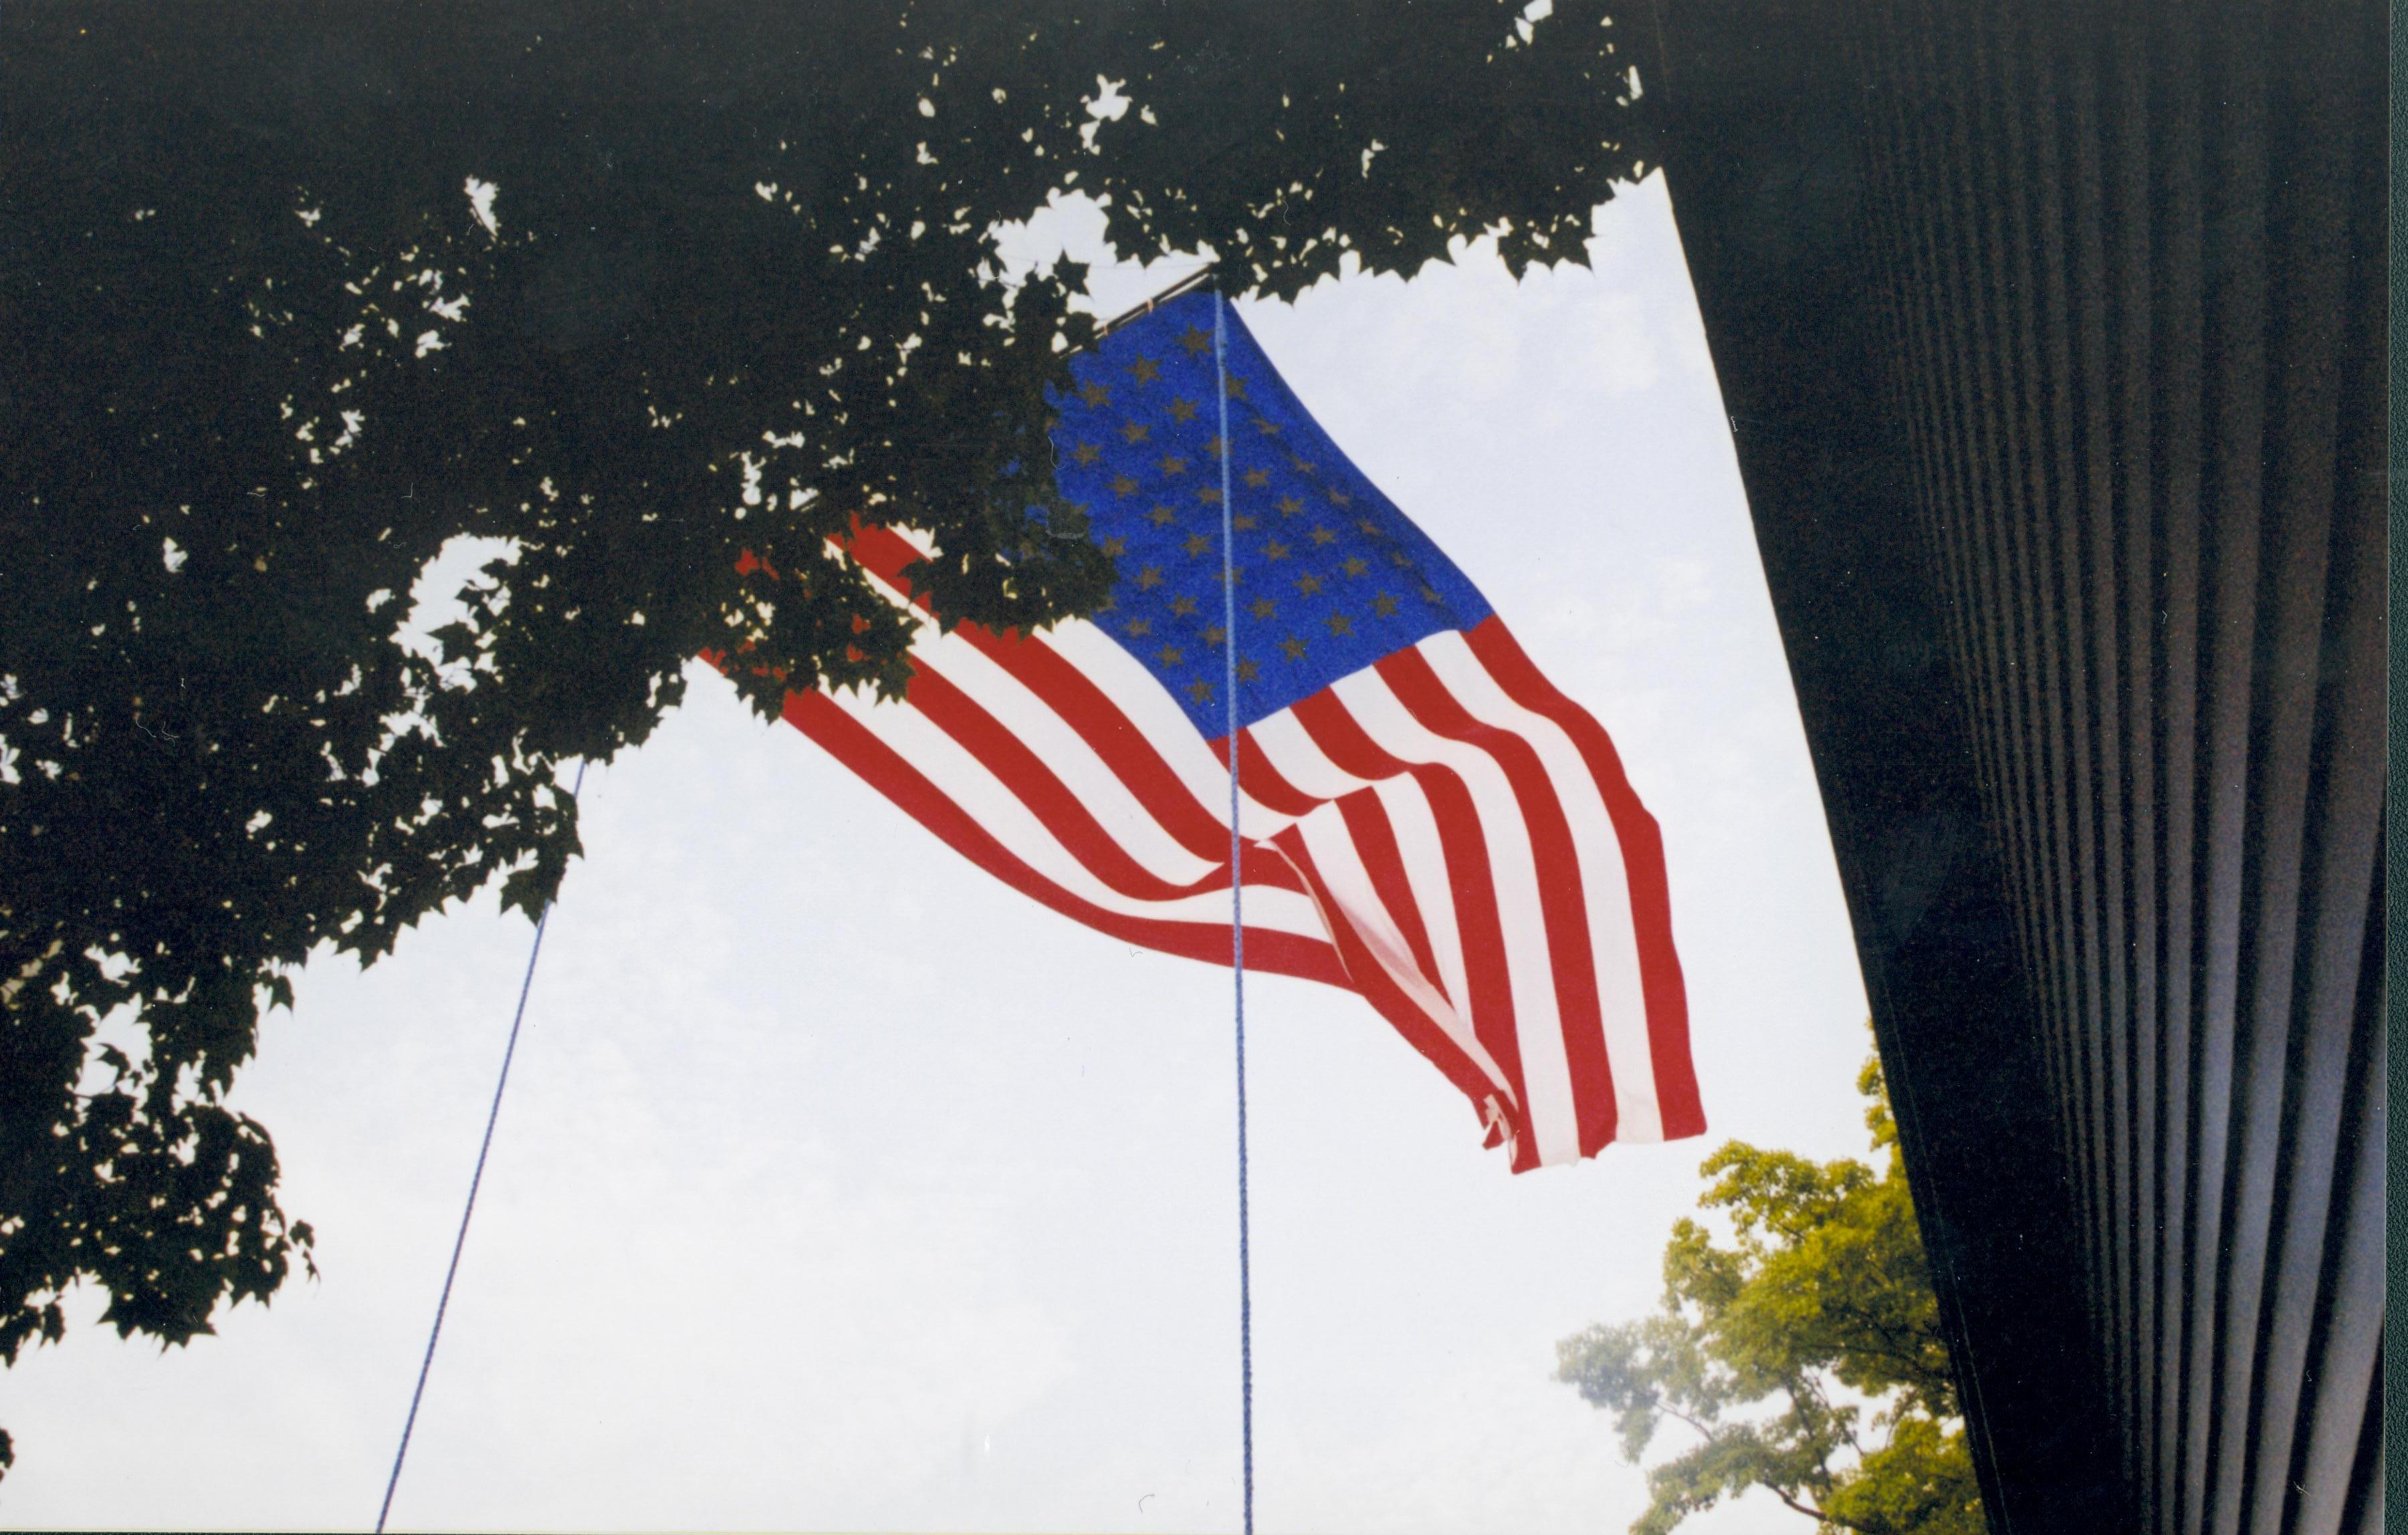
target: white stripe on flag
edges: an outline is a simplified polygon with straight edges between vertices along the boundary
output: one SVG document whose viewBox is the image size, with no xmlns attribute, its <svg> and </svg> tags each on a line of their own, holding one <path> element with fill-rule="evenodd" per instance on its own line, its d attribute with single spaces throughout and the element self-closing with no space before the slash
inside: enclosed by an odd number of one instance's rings
<svg viewBox="0 0 2408 1535">
<path fill-rule="evenodd" d="M 1249 880 L 1246 920 L 1297 973 L 1358 989 L 1481 1106 L 1519 1099 L 1520 1166 L 1578 1160 L 1583 1139 L 1660 1140 L 1670 1101 L 1689 1104 L 1685 1057 L 1658 1083 L 1657 1033 L 1683 1026 L 1670 955 L 1641 947 L 1639 901 L 1656 946 L 1669 944 L 1653 840 L 1624 848 L 1613 816 L 1645 812 L 1609 796 L 1612 751 L 1583 716 L 1559 720 L 1525 704 L 1529 679 L 1489 669 L 1484 640 L 1521 664 L 1501 626 L 1492 635 L 1442 632 L 1246 727 L 1269 780 L 1241 796 L 1247 844 L 1281 865 Z M 940 632 L 895 582 L 864 567 L 876 588 L 914 618 L 914 686 L 898 704 L 848 690 L 795 717 L 909 811 L 1011 884 L 1132 940 L 1209 960 L 1227 942 L 1227 868 L 1207 828 L 1227 829 L 1228 764 L 1142 661 L 1092 622 L 1072 619 L 1032 637 Z M 866 530 L 861 552 L 889 572 L 900 564 L 893 533 Z M 1291 792 L 1314 804 L 1299 816 L 1262 803 Z M 1668 1020 L 1649 1018 L 1650 987 L 1666 993 Z M 1632 858 L 1651 883 L 1633 887 Z"/>
<path fill-rule="evenodd" d="M 1226 889 L 1154 901 L 1122 894 L 1093 874 L 1046 828 L 1004 779 L 913 706 L 883 704 L 853 688 L 833 695 L 838 706 L 900 755 L 1022 862 L 1052 884 L 1099 908 L 1125 914 L 1228 928 L 1229 899 Z M 1326 940 L 1326 929 L 1308 895 L 1259 885 L 1251 894 L 1246 926 Z"/>
<path fill-rule="evenodd" d="M 1338 807 L 1332 803 L 1302 818 L 1297 825 L 1313 861 L 1345 919 L 1391 979 L 1440 1030 L 1494 1083 L 1504 1084 L 1507 1077 L 1478 1040 L 1457 1008 L 1422 976 L 1404 937 L 1379 897 Z"/>
<path fill-rule="evenodd" d="M 1226 866 L 1226 859 L 1207 860 L 1186 850 L 1062 716 L 960 635 L 939 635 L 931 623 L 912 647 L 916 662 L 950 681 L 1025 745 L 1142 868 L 1173 884 L 1187 885 Z"/>
<path fill-rule="evenodd" d="M 1487 849 L 1503 940 L 1527 1107 L 1538 1155 L 1544 1164 L 1579 1159 L 1578 1114 L 1539 884 L 1531 828 L 1502 767 L 1485 750 L 1437 735 L 1423 724 L 1375 671 L 1365 670 L 1333 683 L 1332 693 L 1374 743 L 1404 762 L 1439 764 L 1452 770 L 1470 794 Z"/>
<path fill-rule="evenodd" d="M 1415 777 L 1405 775 L 1380 782 L 1376 789 L 1390 820 L 1412 901 L 1422 920 L 1445 993 L 1468 1020 L 1470 994 L 1464 953 L 1443 847 L 1426 791 Z M 1496 1080 L 1504 1084 L 1509 1081 L 1500 1069 Z"/>
<path fill-rule="evenodd" d="M 1228 821 L 1228 764 L 1199 733 L 1174 698 L 1143 665 L 1092 623 L 1078 619 L 1055 625 L 1032 642 L 1050 645 L 1061 657 L 1094 681 L 1226 831 Z M 1248 795 L 1241 795 L 1240 823 L 1249 841 L 1264 842 L 1297 818 L 1268 809 Z"/>
<path fill-rule="evenodd" d="M 1615 1093 L 1618 1139 L 1655 1142 L 1663 1137 L 1627 876 L 1619 842 L 1596 782 L 1573 742 L 1555 723 L 1525 708 L 1509 697 L 1459 634 L 1450 631 L 1430 637 L 1418 647 L 1448 690 L 1473 717 L 1527 740 L 1537 753 L 1569 824 L 1581 873 L 1604 1036 Z"/>
</svg>

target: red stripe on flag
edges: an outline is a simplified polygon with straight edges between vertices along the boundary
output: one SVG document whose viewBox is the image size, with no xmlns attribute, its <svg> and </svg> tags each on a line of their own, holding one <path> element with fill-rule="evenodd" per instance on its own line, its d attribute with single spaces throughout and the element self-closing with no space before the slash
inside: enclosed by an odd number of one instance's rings
<svg viewBox="0 0 2408 1535">
<path fill-rule="evenodd" d="M 1416 967 L 1426 981 L 1443 995 L 1445 984 L 1427 935 L 1419 905 L 1412 894 L 1389 816 L 1375 789 L 1363 789 L 1336 801 L 1355 850 L 1383 905 L 1406 941 Z"/>
<path fill-rule="evenodd" d="M 1342 919 L 1342 909 L 1332 896 L 1297 827 L 1289 826 L 1271 839 L 1304 875 L 1359 992 L 1414 1047 L 1469 1098 L 1485 1125 L 1488 1117 L 1484 1108 L 1493 1098 L 1511 1116 L 1498 1087 L 1476 1063 L 1398 985 L 1351 925 Z M 1527 1130 L 1516 1120 L 1517 1134 Z"/>
<path fill-rule="evenodd" d="M 1376 671 L 1417 726 L 1483 753 L 1500 771 L 1512 796 L 1505 818 L 1484 824 L 1485 768 L 1469 780 L 1444 764 L 1407 764 L 1383 749 L 1331 690 L 1293 706 L 1292 715 L 1334 766 L 1366 783 L 1410 778 L 1430 816 L 1455 918 L 1446 966 L 1413 888 L 1426 870 L 1407 868 L 1398 827 L 1377 790 L 1340 791 L 1334 802 L 1347 850 L 1346 888 L 1376 904 L 1354 912 L 1336 900 L 1298 826 L 1242 851 L 1246 882 L 1306 895 L 1315 903 L 1328 940 L 1249 925 L 1246 948 L 1256 968 L 1332 983 L 1361 995 L 1479 1108 L 1502 1107 L 1517 1172 L 1538 1164 L 1516 1017 L 1551 1004 L 1561 1026 L 1581 1155 L 1594 1155 L 1618 1128 L 1592 942 L 1624 942 L 1592 931 L 1584 871 L 1570 825 L 1586 821 L 1588 783 L 1549 772 L 1555 746 L 1478 719 L 1416 648 L 1377 662 Z M 920 656 L 905 701 L 952 742 L 995 779 L 961 803 L 944 793 L 899 747 L 824 692 L 790 696 L 788 720 L 907 813 L 1010 887 L 1123 941 L 1225 966 L 1230 961 L 1227 924 L 1136 915 L 1118 904 L 1159 902 L 1227 888 L 1227 829 L 1217 801 L 1191 785 L 1186 739 L 1157 740 L 1136 724 L 1154 698 L 1124 696 L 1140 676 L 1048 637 L 961 624 L 951 630 L 1010 681 L 991 694 L 961 650 L 944 644 Z M 1688 1052 L 1684 989 L 1672 940 L 1660 830 L 1637 800 L 1604 730 L 1548 682 L 1493 616 L 1464 636 L 1475 660 L 1508 699 L 1563 731 L 1580 755 L 1621 847 L 1656 1095 L 1668 1138 L 1704 1128 Z M 1090 899 L 1040 872 L 980 821 L 981 808 L 1001 814 L 1014 802 L 1108 895 Z M 922 611 L 931 608 L 903 577 L 923 552 L 895 528 L 859 525 L 832 543 Z M 1491 854 L 1494 837 L 1528 838 L 1540 932 L 1506 934 Z M 1327 802 L 1280 774 L 1251 730 L 1236 739 L 1242 782 L 1254 803 L 1286 817 L 1307 816 Z M 1406 964 L 1442 995 L 1458 973 L 1473 1040 L 1459 1043 L 1422 1005 Z M 1138 852 L 1156 831 L 1211 868 L 1192 885 L 1154 872 Z M 1108 811 L 1080 799 L 1096 763 L 1129 794 Z M 1040 722 L 1032 708 L 1063 722 L 1082 746 L 1048 730 L 1024 739 L 1011 726 Z M 1406 953 L 1367 939 L 1383 910 Z M 1524 983 L 1546 987 L 1516 1008 L 1516 963 Z M 1353 881 L 1356 860 L 1369 879 L 1368 898 Z M 1054 761 L 1047 749 L 1094 756 Z M 1202 743 L 1226 763 L 1227 743 Z"/>
<path fill-rule="evenodd" d="M 916 708 L 985 767 L 1091 874 L 1118 894 L 1143 900 L 1167 900 L 1228 886 L 1226 843 L 1221 849 L 1223 868 L 1195 883 L 1181 886 L 1144 868 L 1122 842 L 1111 836 L 1027 744 L 934 667 L 917 664 L 906 697 L 907 707 Z"/>
<path fill-rule="evenodd" d="M 1217 965 L 1230 964 L 1230 937 L 1227 924 L 1201 924 L 1137 917 L 1098 907 L 1038 873 L 981 826 L 974 818 L 824 693 L 789 693 L 783 717 L 855 774 L 955 850 L 1004 883 L 1055 911 L 1126 942 Z M 1249 926 L 1245 934 L 1250 967 L 1354 990 L 1336 948 L 1326 940 Z M 1247 857 L 1248 881 L 1255 880 L 1256 857 Z"/>
<path fill-rule="evenodd" d="M 894 585 L 924 610 L 932 610 L 924 595 L 914 596 L 903 574 L 906 567 L 924 557 L 922 552 L 890 528 L 881 525 L 857 525 L 850 538 L 829 540 L 847 550 L 866 568 Z"/>
<path fill-rule="evenodd" d="M 1532 852 L 1545 938 L 1577 1112 L 1581 1155 L 1592 1155 L 1613 1140 L 1618 1115 L 1605 1040 L 1583 878 L 1568 818 L 1533 745 L 1521 737 L 1477 720 L 1454 697 L 1417 649 L 1404 649 L 1374 665 L 1400 702 L 1426 729 L 1484 751 L 1502 769 L 1517 802 Z"/>
<path fill-rule="evenodd" d="M 1104 690 L 1038 636 L 1001 635 L 978 624 L 963 624 L 955 631 L 1053 709 L 1096 753 L 1181 845 L 1201 858 L 1226 859 L 1228 829 L 1197 798 Z M 889 529 L 870 527 L 855 537 L 854 549 L 865 567 L 908 593 L 901 572 L 920 552 Z"/>
<path fill-rule="evenodd" d="M 1621 846 L 1630 894 L 1657 1097 L 1666 1139 L 1701 1135 L 1706 1127 L 1690 1054 L 1685 986 L 1672 935 L 1665 856 L 1659 825 L 1637 796 L 1606 732 L 1589 712 L 1558 692 L 1526 655 L 1499 619 L 1492 616 L 1466 634 L 1469 648 L 1507 695 L 1523 707 L 1555 722 L 1572 740 L 1597 782 Z"/>
<path fill-rule="evenodd" d="M 1226 858 L 1228 830 L 1215 813 L 1205 807 L 1137 727 L 1097 684 L 1040 638 L 1005 638 L 967 624 L 960 632 L 1062 717 L 1182 847 L 1200 857 Z"/>
<path fill-rule="evenodd" d="M 1277 771 L 1249 731 L 1241 729 L 1239 738 L 1240 782 L 1245 793 L 1266 808 L 1287 816 L 1302 816 L 1318 808 L 1324 801 L 1295 787 Z M 1226 762 L 1226 737 L 1211 742 L 1215 753 Z"/>
<path fill-rule="evenodd" d="M 1471 1019 L 1474 1034 L 1512 1083 L 1515 1103 L 1515 1172 L 1538 1166 L 1538 1142 L 1527 1117 L 1529 1097 L 1520 1053 L 1512 990 L 1484 833 L 1471 794 L 1454 770 L 1440 765 L 1410 765 L 1379 747 L 1328 689 L 1292 706 L 1293 714 L 1324 754 L 1344 771 L 1369 782 L 1410 774 L 1425 795 L 1437 826 L 1455 911 L 1456 936 L 1463 956 L 1469 997 L 1457 999 Z"/>
</svg>

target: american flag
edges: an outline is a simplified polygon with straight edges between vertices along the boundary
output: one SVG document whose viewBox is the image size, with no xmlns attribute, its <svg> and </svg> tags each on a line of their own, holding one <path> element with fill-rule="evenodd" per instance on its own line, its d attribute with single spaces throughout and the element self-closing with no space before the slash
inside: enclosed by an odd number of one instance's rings
<svg viewBox="0 0 2408 1535">
<path fill-rule="evenodd" d="M 1545 680 L 1463 573 L 1352 464 L 1303 408 L 1231 308 L 1216 359 L 1214 296 L 1194 292 L 1115 327 L 1072 364 L 1076 392 L 1056 401 L 1056 483 L 1115 563 L 1118 582 L 1097 613 L 1031 634 L 938 628 L 904 575 L 928 551 L 910 529 L 865 527 L 849 549 L 895 602 L 921 615 L 905 698 L 882 703 L 863 690 L 796 692 L 785 718 L 982 869 L 1049 908 L 1130 943 L 1226 966 L 1233 941 L 1225 548 L 1234 580 L 1245 964 L 1355 992 L 1461 1091 L 1516 1170 L 1593 1155 L 1612 1140 L 1648 1141 L 1702 1133 L 1660 838 L 1599 724 Z"/>
</svg>

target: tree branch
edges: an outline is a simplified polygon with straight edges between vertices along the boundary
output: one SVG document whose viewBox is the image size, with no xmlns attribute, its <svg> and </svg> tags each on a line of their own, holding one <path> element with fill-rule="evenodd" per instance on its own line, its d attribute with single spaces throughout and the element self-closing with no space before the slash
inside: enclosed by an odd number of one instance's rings
<svg viewBox="0 0 2408 1535">
<path fill-rule="evenodd" d="M 1698 1419 L 1659 1401 L 1656 1408 L 1663 1413 L 1677 1419 L 1691 1427 L 1710 1442 L 1713 1437 L 1713 1430 Z"/>
<path fill-rule="evenodd" d="M 1886 1535 L 1885 1531 L 1824 1512 L 1793 1497 L 1785 1490 L 1769 1482 L 1760 1481 L 1759 1485 L 1766 1486 L 1789 1509 L 1823 1523 L 1858 1531 L 1860 1535 Z"/>
</svg>

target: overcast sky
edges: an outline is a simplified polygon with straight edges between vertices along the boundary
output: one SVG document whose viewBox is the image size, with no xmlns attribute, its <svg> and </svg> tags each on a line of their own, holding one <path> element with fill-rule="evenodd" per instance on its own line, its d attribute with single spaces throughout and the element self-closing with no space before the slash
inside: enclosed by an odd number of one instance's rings
<svg viewBox="0 0 2408 1535">
<path fill-rule="evenodd" d="M 1125 946 L 1042 910 L 970 868 L 790 729 L 759 724 L 699 667 L 687 703 L 645 748 L 587 777 L 583 839 L 552 921 L 466 1254 L 394 1514 L 395 1527 L 1225 1531 L 1238 1528 L 1239 1445 L 1233 1096 L 1227 972 Z M 1620 1530 L 1645 1502 L 1604 1417 L 1551 1379 L 1556 1338 L 1654 1306 L 1668 1227 L 1695 1203 L 1698 1162 L 1731 1136 L 1828 1157 L 1866 1149 L 1854 1074 L 1870 1049 L 1865 1004 L 1808 758 L 1661 178 L 1600 209 L 1593 262 L 1512 280 L 1483 251 L 1414 278 L 1326 281 L 1295 305 L 1242 304 L 1248 323 L 1336 440 L 1481 588 L 1542 668 L 1604 723 L 1663 829 L 1709 1136 L 1512 1177 L 1452 1088 L 1354 997 L 1302 982 L 1259 977 L 1249 985 L 1258 1525 L 1270 1530 Z M 371 972 L 330 957 L 309 966 L 234 1094 L 278 1139 L 287 1210 L 314 1223 L 323 1278 L 224 1317 L 217 1336 L 167 1354 L 94 1327 L 98 1297 L 75 1297 L 69 1340 L 0 1375 L 0 1421 L 17 1436 L 0 1521 L 30 1526 L 365 1528 L 374 1521 L 441 1282 L 532 934 L 487 898 L 416 931 Z M 1182 268 L 1098 270 L 1104 309 L 1140 299 Z M 1805 1531 L 1803 1520 L 1753 1499 L 1693 1528 Z M 1027 237 L 1092 239 L 1076 208 Z"/>
</svg>

